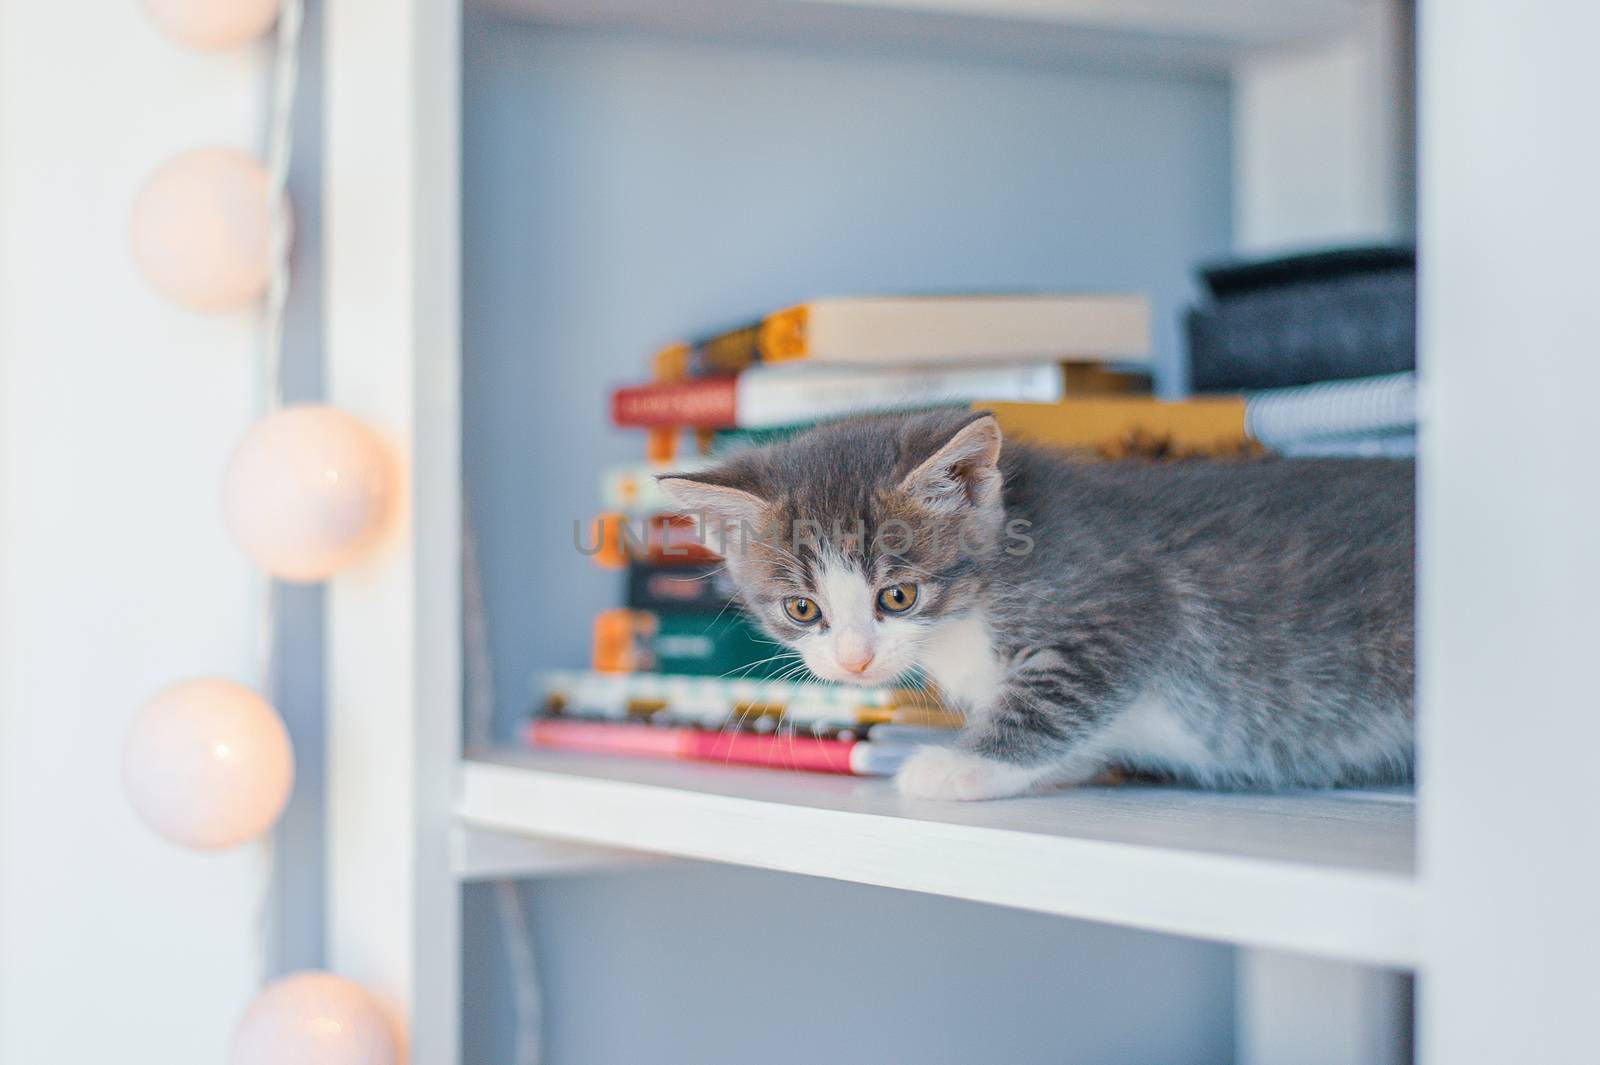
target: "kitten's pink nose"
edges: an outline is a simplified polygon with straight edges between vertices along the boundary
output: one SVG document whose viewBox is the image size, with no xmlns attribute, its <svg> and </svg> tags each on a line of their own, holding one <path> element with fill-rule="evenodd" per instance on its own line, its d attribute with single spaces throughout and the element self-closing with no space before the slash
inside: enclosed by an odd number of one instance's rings
<svg viewBox="0 0 1600 1065">
<path fill-rule="evenodd" d="M 848 671 L 857 674 L 864 673 L 873 662 L 874 656 L 872 650 L 862 650 L 849 657 L 841 656 L 839 660 L 842 667 Z"/>
<path fill-rule="evenodd" d="M 874 657 L 873 641 L 860 633 L 846 630 L 838 634 L 833 646 L 834 656 L 842 669 L 858 675 L 865 672 L 872 662 Z"/>
</svg>

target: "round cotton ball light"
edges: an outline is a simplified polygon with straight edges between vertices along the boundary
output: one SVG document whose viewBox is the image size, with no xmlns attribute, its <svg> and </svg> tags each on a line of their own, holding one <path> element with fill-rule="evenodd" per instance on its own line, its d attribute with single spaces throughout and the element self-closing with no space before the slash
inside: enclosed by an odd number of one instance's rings
<svg viewBox="0 0 1600 1065">
<path fill-rule="evenodd" d="M 145 0 L 145 6 L 153 19 L 167 35 L 186 47 L 203 51 L 218 51 L 240 46 L 262 34 L 276 19 L 280 5 L 279 0 Z"/>
<path fill-rule="evenodd" d="M 213 147 L 189 151 L 170 160 L 155 171 L 135 200 L 130 231 L 133 254 L 141 273 L 158 292 L 179 305 L 193 310 L 217 312 L 247 307 L 265 293 L 270 277 L 271 208 L 268 173 L 254 158 L 240 150 Z"/>
<path fill-rule="evenodd" d="M 204 678 L 180 682 L 160 692 L 141 709 L 127 738 L 123 758 L 124 785 L 134 810 L 154 831 L 174 843 L 201 850 L 227 849 L 263 835 L 279 817 L 289 796 L 294 778 L 293 752 L 286 729 L 271 704 L 249 689 L 224 679 Z"/>
<path fill-rule="evenodd" d="M 301 972 L 281 979 L 266 987 L 247 1010 L 235 1032 L 228 1065 L 397 1065 L 399 1056 L 393 1032 L 379 1005 L 359 984 L 324 972 Z"/>
<path fill-rule="evenodd" d="M 298 404 L 282 409 L 259 422 L 236 450 L 228 466 L 224 486 L 224 515 L 232 535 L 253 561 L 277 578 L 303 582 L 322 580 L 354 564 L 382 538 L 393 506 L 394 476 L 389 454 L 378 434 L 360 419 L 332 407 Z"/>
</svg>

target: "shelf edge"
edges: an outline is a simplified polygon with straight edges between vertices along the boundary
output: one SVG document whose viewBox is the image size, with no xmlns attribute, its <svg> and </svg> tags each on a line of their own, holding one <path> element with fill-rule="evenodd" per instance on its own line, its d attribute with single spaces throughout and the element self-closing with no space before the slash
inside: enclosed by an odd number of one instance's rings
<svg viewBox="0 0 1600 1065">
<path fill-rule="evenodd" d="M 476 827 L 612 848 L 747 866 L 914 891 L 1135 928 L 1401 968 L 1418 965 L 1418 893 L 1414 879 L 1396 875 L 1069 837 L 1049 836 L 819 808 L 469 761 L 463 763 L 458 818 Z"/>
</svg>

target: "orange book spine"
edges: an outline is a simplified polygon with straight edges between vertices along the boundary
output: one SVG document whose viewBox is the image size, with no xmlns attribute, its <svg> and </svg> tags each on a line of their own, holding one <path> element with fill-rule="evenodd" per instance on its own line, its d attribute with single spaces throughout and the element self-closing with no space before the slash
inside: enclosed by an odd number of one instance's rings
<svg viewBox="0 0 1600 1065">
<path fill-rule="evenodd" d="M 659 515 L 644 519 L 633 519 L 621 514 L 605 514 L 597 518 L 591 531 L 592 556 L 598 566 L 609 569 L 622 569 L 631 561 L 648 562 L 661 565 L 685 565 L 716 560 L 720 558 L 705 542 L 698 527 L 692 518 L 680 515 Z"/>
</svg>

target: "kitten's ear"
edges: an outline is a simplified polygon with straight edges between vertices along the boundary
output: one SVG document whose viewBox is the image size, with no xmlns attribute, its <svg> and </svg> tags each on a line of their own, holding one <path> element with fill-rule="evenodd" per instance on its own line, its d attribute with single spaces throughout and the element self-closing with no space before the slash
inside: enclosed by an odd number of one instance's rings
<svg viewBox="0 0 1600 1065">
<path fill-rule="evenodd" d="M 669 475 L 659 475 L 657 481 L 689 512 L 703 512 L 729 525 L 747 528 L 759 526 L 768 505 L 762 499 L 744 490 L 699 479 L 694 475 Z"/>
<path fill-rule="evenodd" d="M 921 506 L 937 513 L 951 513 L 966 508 L 985 509 L 999 504 L 1003 477 L 997 466 L 1002 440 L 999 426 L 993 415 L 985 414 L 961 428 L 931 456 L 910 472 L 901 482 L 900 489 Z"/>
</svg>

